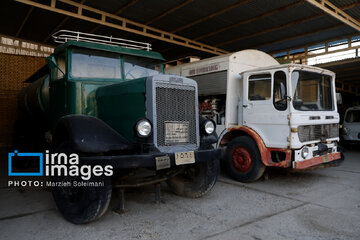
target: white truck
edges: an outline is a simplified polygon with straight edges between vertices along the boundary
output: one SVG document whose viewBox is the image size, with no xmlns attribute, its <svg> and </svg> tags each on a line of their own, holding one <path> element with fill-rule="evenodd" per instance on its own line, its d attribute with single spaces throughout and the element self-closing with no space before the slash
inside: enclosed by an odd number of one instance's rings
<svg viewBox="0 0 360 240">
<path fill-rule="evenodd" d="M 272 56 L 257 50 L 244 50 L 237 52 L 164 69 L 166 73 L 189 77 L 198 82 L 200 113 L 204 116 L 212 119 L 216 122 L 219 138 L 216 148 L 224 148 L 222 160 L 230 176 L 241 182 L 250 182 L 259 179 L 263 174 L 266 167 L 276 167 L 300 169 L 307 169 L 315 167 L 337 165 L 344 159 L 338 149 L 339 133 L 339 115 L 337 111 L 335 85 L 335 73 L 317 67 L 295 64 L 280 65 Z"/>
<path fill-rule="evenodd" d="M 346 143 L 360 144 L 360 106 L 355 106 L 347 109 L 344 116 L 343 128 L 342 129 L 342 140 Z"/>
</svg>

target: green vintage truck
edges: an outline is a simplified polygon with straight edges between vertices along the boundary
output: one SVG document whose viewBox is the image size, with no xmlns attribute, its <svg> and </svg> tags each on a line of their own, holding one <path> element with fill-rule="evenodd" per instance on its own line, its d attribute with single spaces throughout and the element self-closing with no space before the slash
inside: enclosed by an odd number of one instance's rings
<svg viewBox="0 0 360 240">
<path fill-rule="evenodd" d="M 100 180 L 105 186 L 57 186 L 52 188 L 54 199 L 59 210 L 68 221 L 78 224 L 95 220 L 105 213 L 109 204 L 113 188 L 120 189 L 120 197 L 119 210 L 124 210 L 124 188 L 137 187 L 149 184 L 155 184 L 156 201 L 160 202 L 160 182 L 166 181 L 170 189 L 178 195 L 195 198 L 200 197 L 210 191 L 217 179 L 219 168 L 219 151 L 213 149 L 211 145 L 217 141 L 214 124 L 211 120 L 199 118 L 198 109 L 198 91 L 196 82 L 188 78 L 164 74 L 163 57 L 159 53 L 150 51 L 150 45 L 127 40 L 90 34 L 78 33 L 62 30 L 53 35 L 57 42 L 62 42 L 47 59 L 47 64 L 26 81 L 29 85 L 20 92 L 18 99 L 19 108 L 21 113 L 15 127 L 15 144 L 19 150 L 31 152 L 48 149 L 52 152 L 63 153 L 75 153 L 79 155 L 81 165 L 89 165 L 112 166 L 113 176 L 103 175 L 89 180 Z M 53 181 L 64 181 L 75 180 L 72 176 L 52 176 Z"/>
</svg>

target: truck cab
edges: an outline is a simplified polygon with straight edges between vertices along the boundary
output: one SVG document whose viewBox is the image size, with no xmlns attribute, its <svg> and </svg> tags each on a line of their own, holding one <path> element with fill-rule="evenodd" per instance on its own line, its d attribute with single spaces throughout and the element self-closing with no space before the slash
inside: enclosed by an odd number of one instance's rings
<svg viewBox="0 0 360 240">
<path fill-rule="evenodd" d="M 261 138 L 271 157 L 267 161 L 267 166 L 277 166 L 282 165 L 298 169 L 302 169 L 340 158 L 340 154 L 337 149 L 339 122 L 339 115 L 337 111 L 335 88 L 335 74 L 330 71 L 310 66 L 291 64 L 285 64 L 243 72 L 240 76 L 243 80 L 243 89 L 242 96 L 239 102 L 238 123 L 251 129 Z M 231 95 L 235 93 L 227 92 Z"/>
<path fill-rule="evenodd" d="M 54 39 L 61 43 L 47 59 L 47 64 L 27 80 L 30 84 L 19 93 L 19 105 L 21 116 L 16 129 L 24 129 L 18 138 L 31 143 L 39 143 L 40 147 L 49 146 L 54 153 L 63 154 L 78 153 L 81 166 L 104 166 L 113 169 L 113 175 L 100 176 L 103 187 L 91 187 L 57 186 L 52 188 L 55 201 L 59 210 L 68 221 L 78 224 L 95 220 L 105 213 L 111 198 L 112 187 L 119 188 L 122 195 L 125 188 L 156 184 L 156 201 L 160 203 L 160 183 L 166 181 L 171 189 L 178 195 L 194 198 L 202 196 L 209 192 L 216 182 L 219 170 L 219 150 L 213 149 L 211 145 L 217 141 L 214 122 L 199 117 L 197 100 L 198 92 L 197 82 L 189 78 L 163 74 L 163 60 L 161 54 L 152 51 L 149 44 L 110 37 L 62 30 L 54 34 Z M 62 182 L 72 180 L 69 176 L 59 175 L 52 176 L 52 182 Z M 32 144 L 24 144 L 28 147 L 25 151 L 40 150 Z M 119 205 L 120 212 L 124 210 L 123 200 Z"/>
<path fill-rule="evenodd" d="M 229 175 L 238 181 L 249 182 L 259 179 L 263 174 L 266 167 L 276 167 L 302 169 L 309 169 L 314 167 L 331 166 L 337 165 L 341 160 L 341 155 L 337 148 L 339 123 L 339 115 L 337 111 L 335 88 L 335 73 L 317 67 L 295 64 L 280 65 L 272 56 L 260 51 L 250 49 L 164 69 L 167 73 L 190 77 L 198 82 L 199 90 L 199 98 L 200 114 L 216 121 L 219 138 L 216 147 L 222 149 L 222 160 Z"/>
</svg>

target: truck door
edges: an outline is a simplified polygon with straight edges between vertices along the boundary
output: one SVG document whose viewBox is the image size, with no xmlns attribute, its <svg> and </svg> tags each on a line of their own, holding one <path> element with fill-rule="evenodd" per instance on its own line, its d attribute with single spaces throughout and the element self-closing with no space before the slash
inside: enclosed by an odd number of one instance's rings
<svg viewBox="0 0 360 240">
<path fill-rule="evenodd" d="M 288 138 L 290 135 L 289 119 L 288 121 L 289 108 L 287 98 L 287 73 L 282 70 L 272 70 L 267 72 L 248 72 L 244 74 L 243 89 L 243 104 L 242 108 L 243 112 L 243 125 L 247 126 L 256 131 L 260 136 L 267 147 L 280 148 L 286 148 L 288 144 Z"/>
</svg>

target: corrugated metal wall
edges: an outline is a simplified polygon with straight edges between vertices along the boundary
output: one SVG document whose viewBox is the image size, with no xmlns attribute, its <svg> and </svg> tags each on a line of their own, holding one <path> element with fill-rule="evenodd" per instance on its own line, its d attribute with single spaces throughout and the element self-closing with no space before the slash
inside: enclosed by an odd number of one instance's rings
<svg viewBox="0 0 360 240">
<path fill-rule="evenodd" d="M 22 82 L 25 80 L 45 64 L 45 58 L 38 57 L 24 56 L 5 54 L 0 54 L 0 148 L 5 147 L 11 147 L 13 138 L 13 128 L 14 122 L 17 116 L 17 93 L 26 85 Z"/>
<path fill-rule="evenodd" d="M 227 71 L 219 71 L 221 72 L 217 72 L 211 73 L 195 76 L 188 77 L 194 80 L 198 83 L 199 94 L 200 96 L 213 95 L 222 94 L 226 94 L 227 78 Z"/>
</svg>

